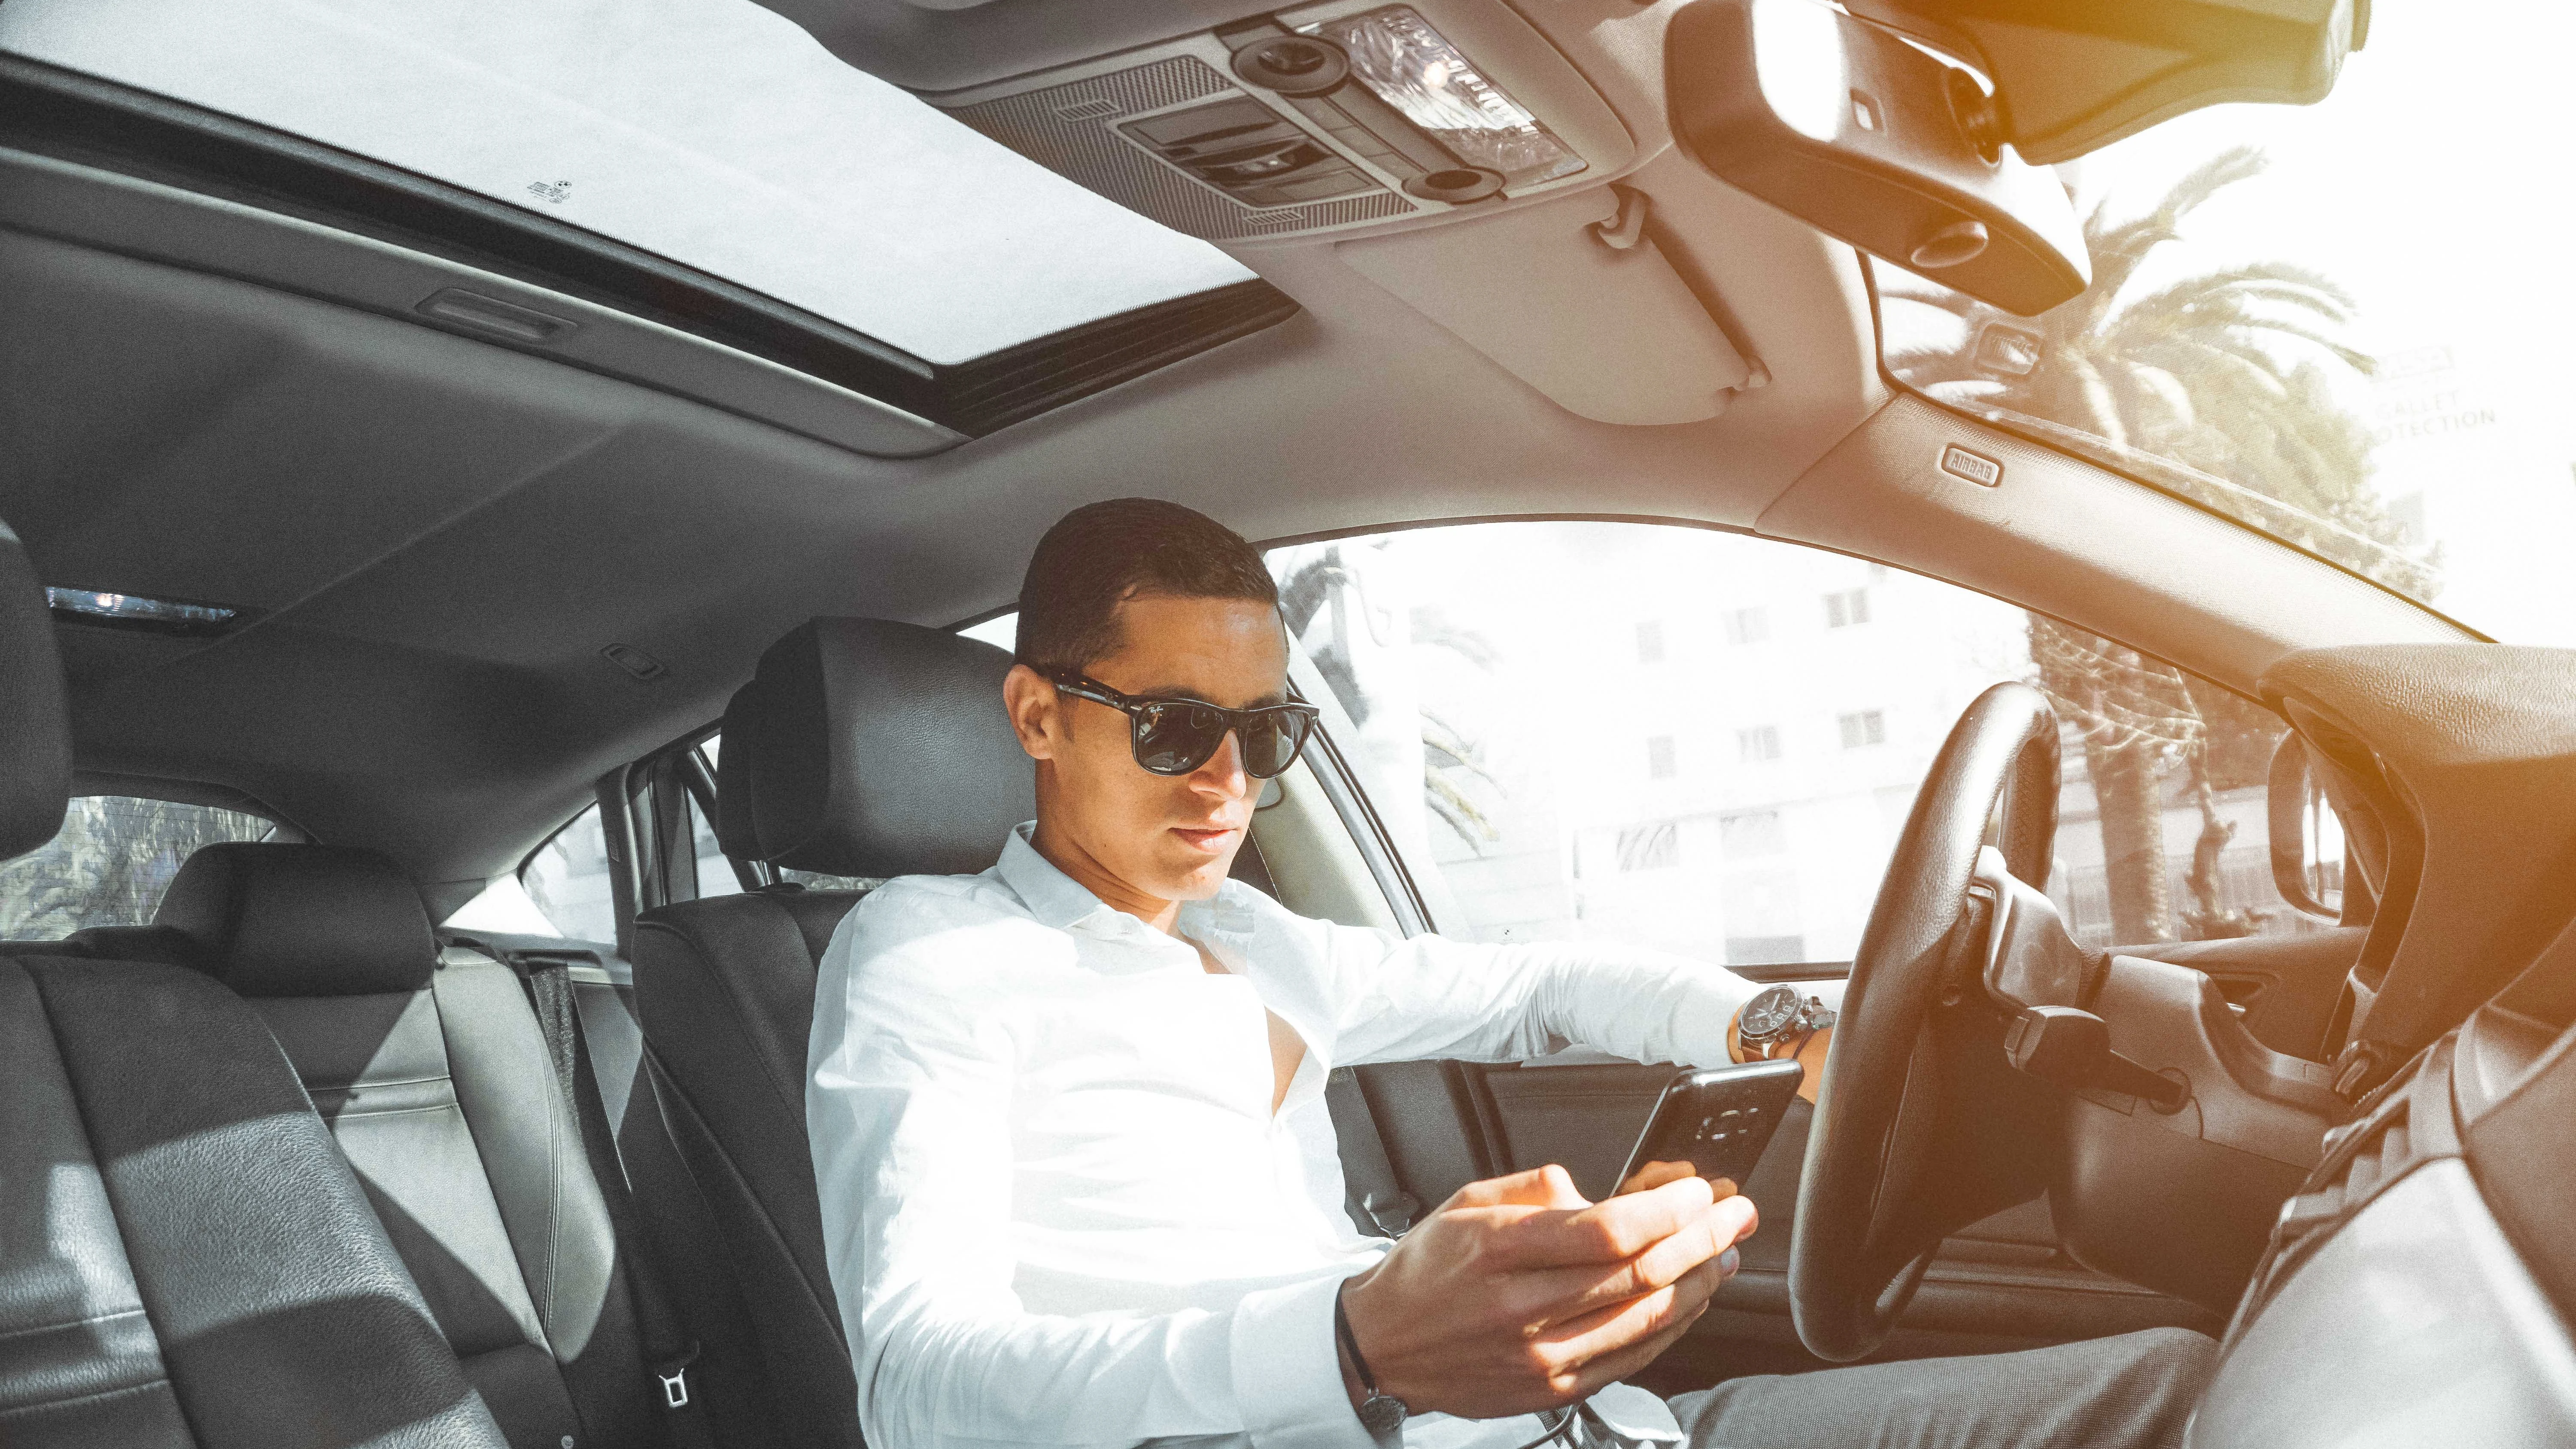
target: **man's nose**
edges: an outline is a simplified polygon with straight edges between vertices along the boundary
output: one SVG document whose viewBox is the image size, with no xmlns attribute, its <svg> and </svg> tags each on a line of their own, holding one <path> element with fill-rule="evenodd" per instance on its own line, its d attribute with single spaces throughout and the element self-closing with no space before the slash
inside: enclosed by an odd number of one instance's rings
<svg viewBox="0 0 2576 1449">
<path fill-rule="evenodd" d="M 1249 778 L 1243 767 L 1240 740 L 1236 731 L 1228 730 L 1217 749 L 1190 777 L 1193 787 L 1231 799 L 1244 795 L 1249 790 Z"/>
</svg>

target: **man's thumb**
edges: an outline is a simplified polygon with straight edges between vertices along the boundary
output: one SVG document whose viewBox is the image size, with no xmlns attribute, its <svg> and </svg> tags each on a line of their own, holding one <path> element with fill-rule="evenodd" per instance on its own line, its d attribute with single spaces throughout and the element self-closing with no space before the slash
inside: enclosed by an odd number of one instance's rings
<svg viewBox="0 0 2576 1449">
<path fill-rule="evenodd" d="M 1562 1165 L 1550 1164 L 1497 1178 L 1471 1182 L 1455 1193 L 1447 1206 L 1460 1207 L 1522 1206 L 1570 1210 L 1589 1206 Z"/>
</svg>

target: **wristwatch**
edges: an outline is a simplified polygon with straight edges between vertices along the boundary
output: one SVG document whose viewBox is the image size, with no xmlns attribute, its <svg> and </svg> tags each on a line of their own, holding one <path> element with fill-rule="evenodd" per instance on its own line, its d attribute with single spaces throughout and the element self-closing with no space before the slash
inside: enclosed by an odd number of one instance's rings
<svg viewBox="0 0 2576 1449">
<path fill-rule="evenodd" d="M 1802 995 L 1792 986 L 1775 984 L 1754 995 L 1740 1009 L 1737 1021 L 1737 1037 L 1747 1060 L 1794 1056 L 1814 1033 L 1833 1026 L 1837 1014 L 1826 1008 L 1820 998 Z"/>
<path fill-rule="evenodd" d="M 1347 1280 L 1336 1290 L 1334 1309 L 1334 1328 L 1339 1347 L 1346 1353 L 1364 1391 L 1364 1398 L 1357 1410 L 1358 1419 L 1379 1449 L 1399 1449 L 1403 1442 L 1402 1427 L 1409 1412 L 1404 1402 L 1381 1391 L 1360 1349 L 1348 1319 L 1341 1294 L 1349 1286 Z"/>
</svg>

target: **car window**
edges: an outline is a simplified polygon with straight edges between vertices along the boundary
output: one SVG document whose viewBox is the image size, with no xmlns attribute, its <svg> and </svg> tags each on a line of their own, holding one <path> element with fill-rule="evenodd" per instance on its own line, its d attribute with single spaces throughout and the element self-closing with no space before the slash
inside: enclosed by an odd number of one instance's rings
<svg viewBox="0 0 2576 1449">
<path fill-rule="evenodd" d="M 692 797 L 689 804 L 696 845 L 699 898 L 739 893 L 743 888 L 731 863 L 716 840 L 712 826 Z M 775 878 L 817 890 L 872 889 L 881 879 L 848 877 L 787 868 L 772 868 Z M 721 757 L 721 734 L 711 736 L 701 745 L 711 778 Z"/>
<path fill-rule="evenodd" d="M 1007 651 L 1015 649 L 1017 613 L 1011 610 L 957 631 L 964 636 L 988 643 Z"/>
<path fill-rule="evenodd" d="M 519 880 L 530 901 L 559 936 L 584 941 L 608 942 L 616 940 L 612 879 L 598 805 L 594 804 L 570 821 L 533 854 L 519 871 Z"/>
<path fill-rule="evenodd" d="M 2565 340 L 2576 327 L 2576 291 L 2555 285 L 2565 202 L 2559 101 L 2576 12 L 2485 0 L 2367 9 L 2367 45 L 2347 60 L 2331 94 L 2312 106 L 2226 105 L 2177 116 L 2057 169 L 2083 217 L 2094 282 L 2082 295 L 2033 319 L 2012 316 L 1891 266 L 1876 266 L 1886 363 L 1894 377 L 1940 399 L 2116 466 L 2298 544 L 2510 643 L 2576 644 L 2576 592 L 2564 587 L 2561 542 L 2576 521 L 2576 437 L 2564 400 L 2576 378 Z M 2426 125 L 2429 116 L 2474 117 L 2474 124 Z"/>
<path fill-rule="evenodd" d="M 1116 314 L 1248 280 L 1252 274 L 1219 250 L 1082 189 L 893 85 L 843 63 L 788 18 L 747 0 L 514 0 L 462 25 L 436 6 L 317 6 L 297 0 L 240 0 L 215 11 L 143 0 L 31 0 L 0 15 L 0 49 L 146 89 L 359 153 L 714 273 L 938 363 L 954 364 Z"/>
<path fill-rule="evenodd" d="M 72 799 L 60 830 L 44 848 L 0 865 L 0 939 L 54 940 L 93 926 L 130 926 L 149 923 L 180 866 L 197 848 L 211 843 L 267 840 L 278 832 L 274 821 L 236 810 L 121 795 L 87 795 Z"/>
<path fill-rule="evenodd" d="M 704 898 L 740 893 L 743 889 L 740 879 L 716 838 L 712 822 L 701 808 L 695 794 L 688 797 L 696 869 L 697 897 Z M 710 736 L 698 747 L 709 778 L 714 778 L 722 747 L 721 733 Z"/>
<path fill-rule="evenodd" d="M 2099 945 L 2317 929 L 2272 890 L 2266 841 L 2265 776 L 2282 723 L 2268 712 L 2151 658 L 1949 584 L 1802 547 L 1714 531 L 1644 524 L 1529 522 L 1431 528 L 1273 550 L 1287 622 L 1334 692 L 1357 737 L 1338 741 L 1379 813 L 1416 858 L 1433 861 L 1461 919 L 1442 926 L 1489 941 L 1621 939 L 1742 966 L 1849 959 L 1920 781 L 1944 736 L 1977 693 L 1999 680 L 2029 680 L 2056 701 L 2064 733 L 2062 819 L 2048 888 L 2080 941 Z"/>
</svg>

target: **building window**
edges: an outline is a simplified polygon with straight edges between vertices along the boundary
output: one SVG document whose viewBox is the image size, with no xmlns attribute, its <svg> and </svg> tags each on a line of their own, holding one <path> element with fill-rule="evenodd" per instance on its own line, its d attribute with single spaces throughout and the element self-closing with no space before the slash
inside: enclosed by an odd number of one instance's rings
<svg viewBox="0 0 2576 1449">
<path fill-rule="evenodd" d="M 2426 502 L 2424 493 L 2420 490 L 2391 501 L 2385 508 L 2386 515 L 2397 528 L 2400 544 L 2410 547 L 2420 546 L 2429 539 L 2426 523 Z"/>
<path fill-rule="evenodd" d="M 1844 628 L 1868 623 L 1870 619 L 1867 589 L 1853 589 L 1828 594 L 1824 596 L 1828 628 Z"/>
<path fill-rule="evenodd" d="M 1719 821 L 1721 853 L 1725 859 L 1734 860 L 1765 857 L 1785 853 L 1785 833 L 1780 812 L 1776 810 L 1738 812 L 1721 816 Z"/>
<path fill-rule="evenodd" d="M 1638 661 L 1642 664 L 1653 664 L 1663 662 L 1665 655 L 1665 644 L 1661 620 L 1642 621 L 1636 625 L 1636 645 Z"/>
<path fill-rule="evenodd" d="M 1678 831 L 1675 822 L 1666 821 L 1621 829 L 1617 838 L 1618 869 L 1623 872 L 1668 869 L 1678 865 Z"/>
<path fill-rule="evenodd" d="M 1842 745 L 1846 750 L 1881 745 L 1885 739 L 1883 712 L 1875 710 L 1841 714 L 1839 720 Z"/>
<path fill-rule="evenodd" d="M 1765 725 L 1738 730 L 1739 756 L 1741 762 L 1750 764 L 1775 760 L 1780 757 L 1781 749 L 1777 726 Z"/>
<path fill-rule="evenodd" d="M 1675 741 L 1671 736 L 1650 737 L 1646 742 L 1649 778 L 1666 779 L 1673 778 L 1677 773 Z"/>
<path fill-rule="evenodd" d="M 1768 638 L 1766 611 L 1760 607 L 1747 607 L 1731 611 L 1724 616 L 1723 629 L 1725 640 L 1730 645 L 1743 645 L 1761 642 Z"/>
</svg>

